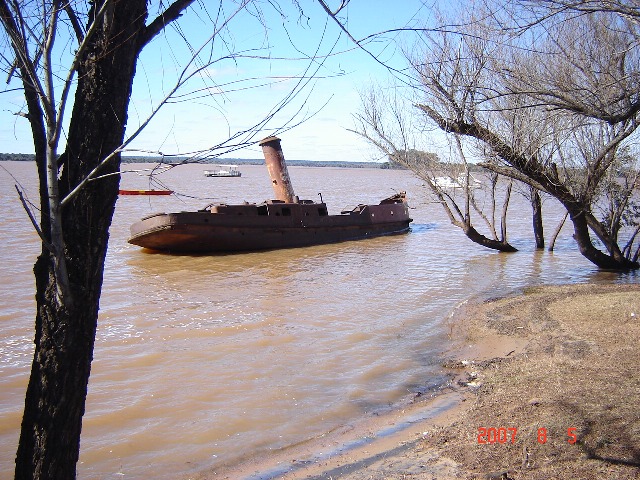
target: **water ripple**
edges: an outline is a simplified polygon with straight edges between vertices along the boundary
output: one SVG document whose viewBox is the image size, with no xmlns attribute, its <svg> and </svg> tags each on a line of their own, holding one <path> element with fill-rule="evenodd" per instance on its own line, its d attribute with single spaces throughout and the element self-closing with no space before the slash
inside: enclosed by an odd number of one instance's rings
<svg viewBox="0 0 640 480">
<path fill-rule="evenodd" d="M 290 172 L 302 198 L 314 198 L 320 190 L 332 211 L 354 202 L 379 200 L 378 191 L 407 190 L 414 220 L 409 234 L 316 247 L 235 255 L 200 256 L 151 254 L 126 243 L 130 223 L 149 213 L 202 208 L 201 201 L 178 203 L 175 198 L 119 199 L 112 224 L 82 443 L 79 477 L 104 478 L 123 475 L 167 479 L 259 452 L 291 445 L 327 431 L 359 415 L 386 408 L 411 391 L 423 391 L 443 379 L 438 360 L 448 341 L 443 321 L 459 303 L 475 295 L 500 295 L 531 284 L 613 280 L 610 275 L 599 272 L 577 253 L 569 230 L 559 237 L 554 254 L 535 251 L 527 222 L 519 218 L 509 233 L 521 252 L 503 255 L 472 244 L 429 199 L 420 182 L 405 171 L 293 168 Z M 0 197 L 8 208 L 0 235 L 0 277 L 4 285 L 0 295 L 0 373 L 0 442 L 0 478 L 11 474 L 26 381 L 31 360 L 34 311 L 32 267 L 40 245 L 15 198 L 8 197 L 11 187 L 0 175 Z M 261 201 L 271 195 L 263 167 L 244 168 L 243 176 L 231 183 L 217 182 L 215 195 L 230 201 Z M 213 188 L 197 164 L 170 171 L 162 181 L 179 192 Z M 12 165 L 20 178 L 35 178 L 33 164 Z M 559 217 L 546 203 L 550 231 Z M 524 212 L 528 204 L 515 196 L 513 211 Z M 124 177 L 124 188 L 136 188 L 135 179 Z M 627 276 L 615 280 L 638 282 L 638 276 Z"/>
</svg>

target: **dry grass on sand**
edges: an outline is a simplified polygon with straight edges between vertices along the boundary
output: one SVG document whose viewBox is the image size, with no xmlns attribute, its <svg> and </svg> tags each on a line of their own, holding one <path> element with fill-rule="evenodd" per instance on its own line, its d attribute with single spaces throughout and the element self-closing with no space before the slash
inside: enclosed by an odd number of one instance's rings
<svg viewBox="0 0 640 480">
<path fill-rule="evenodd" d="M 472 402 L 470 408 L 453 424 L 436 430 L 422 445 L 423 449 L 435 448 L 441 456 L 452 459 L 458 466 L 457 478 L 570 479 L 640 479 L 640 375 L 638 371 L 640 360 L 640 289 L 638 285 L 588 286 L 530 288 L 520 296 L 488 302 L 474 309 L 474 315 L 457 326 L 481 344 L 483 337 L 494 333 L 511 338 L 521 338 L 527 342 L 521 354 L 482 363 L 477 369 L 479 388 L 467 401 Z M 515 442 L 481 444 L 478 438 L 480 428 L 518 428 Z"/>
</svg>

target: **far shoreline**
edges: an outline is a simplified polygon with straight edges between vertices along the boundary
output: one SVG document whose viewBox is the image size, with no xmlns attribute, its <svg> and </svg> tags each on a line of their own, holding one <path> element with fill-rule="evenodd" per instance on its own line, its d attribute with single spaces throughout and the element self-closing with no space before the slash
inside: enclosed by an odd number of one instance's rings
<svg viewBox="0 0 640 480">
<path fill-rule="evenodd" d="M 222 158 L 200 159 L 190 159 L 187 157 L 179 157 L 169 156 L 165 157 L 155 156 L 151 157 L 141 156 L 123 156 L 121 158 L 121 164 L 131 164 L 142 163 L 172 165 L 178 166 L 183 164 L 208 165 L 236 165 L 240 166 L 247 165 L 252 165 L 265 166 L 264 158 Z M 407 169 L 399 165 L 386 162 L 349 161 L 345 160 L 340 161 L 332 160 L 295 160 L 287 159 L 286 162 L 288 167 L 318 167 L 341 168 L 366 168 L 400 170 L 405 170 Z M 0 161 L 34 162 L 35 158 L 33 154 L 24 154 L 0 153 Z"/>
</svg>

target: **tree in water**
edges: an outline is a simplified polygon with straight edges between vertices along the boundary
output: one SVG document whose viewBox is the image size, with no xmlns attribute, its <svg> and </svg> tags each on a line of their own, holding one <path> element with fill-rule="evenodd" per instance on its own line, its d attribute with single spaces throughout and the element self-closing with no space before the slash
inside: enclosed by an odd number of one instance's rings
<svg viewBox="0 0 640 480">
<path fill-rule="evenodd" d="M 557 199 L 567 211 L 573 226 L 574 238 L 582 255 L 600 268 L 623 271 L 638 268 L 639 239 L 634 230 L 639 220 L 630 195 L 617 195 L 615 183 L 606 182 L 607 174 L 619 164 L 621 156 L 631 148 L 634 161 L 629 174 L 638 173 L 637 154 L 634 149 L 640 117 L 638 58 L 640 54 L 638 35 L 640 9 L 625 2 L 569 2 L 562 0 L 516 2 L 486 2 L 458 12 L 449 11 L 449 22 L 444 19 L 441 27 L 404 29 L 419 37 L 414 48 L 406 49 L 407 71 L 393 70 L 401 86 L 410 93 L 409 100 L 422 113 L 427 126 L 417 122 L 413 127 L 420 134 L 434 127 L 448 136 L 462 138 L 490 155 L 480 165 L 494 172 L 520 181 Z M 596 216 L 600 201 L 613 198 L 625 214 Z M 632 229 L 625 232 L 626 240 L 618 235 L 623 224 Z M 354 39 L 362 49 L 366 46 Z"/>
<path fill-rule="evenodd" d="M 460 137 L 453 137 L 454 149 L 457 153 L 453 161 L 441 162 L 437 155 L 418 150 L 411 126 L 416 121 L 395 95 L 387 95 L 383 89 L 372 88 L 361 96 L 361 110 L 355 114 L 356 128 L 351 131 L 361 136 L 386 155 L 392 162 L 407 168 L 424 181 L 436 203 L 442 207 L 452 224 L 460 229 L 473 242 L 488 248 L 505 252 L 514 252 L 518 250 L 507 241 L 507 214 L 512 186 L 510 179 L 499 189 L 500 176 L 489 171 L 484 182 L 473 175 Z M 485 225 L 487 234 L 483 234 L 473 223 L 472 214 L 477 215 Z M 503 197 L 499 228 L 496 218 L 497 208 L 497 198 L 501 193 Z"/>
<path fill-rule="evenodd" d="M 637 257 L 625 254 L 618 243 L 616 227 L 608 226 L 606 218 L 597 219 L 593 213 L 602 195 L 603 180 L 619 161 L 622 149 L 636 132 L 637 120 L 623 116 L 616 119 L 603 109 L 599 118 L 587 113 L 587 109 L 615 108 L 615 98 L 620 107 L 633 100 L 636 90 L 635 83 L 634 60 L 640 52 L 635 45 L 636 24 L 623 23 L 615 15 L 599 13 L 580 17 L 567 15 L 535 39 L 535 49 L 522 37 L 499 37 L 499 26 L 470 20 L 467 33 L 448 41 L 448 34 L 442 34 L 430 45 L 446 56 L 447 64 L 463 65 L 474 70 L 481 81 L 472 86 L 463 86 L 462 95 L 451 87 L 459 88 L 455 76 L 444 77 L 430 65 L 429 59 L 414 64 L 421 73 L 426 100 L 419 106 L 434 124 L 444 131 L 468 137 L 492 150 L 497 161 L 481 163 L 486 168 L 522 181 L 555 197 L 567 210 L 574 227 L 574 237 L 582 254 L 601 268 L 623 270 L 638 268 Z M 590 231 L 598 240 L 591 239 Z M 623 208 L 631 206 L 625 201 Z M 558 97 L 567 102 L 564 106 Z"/>
</svg>

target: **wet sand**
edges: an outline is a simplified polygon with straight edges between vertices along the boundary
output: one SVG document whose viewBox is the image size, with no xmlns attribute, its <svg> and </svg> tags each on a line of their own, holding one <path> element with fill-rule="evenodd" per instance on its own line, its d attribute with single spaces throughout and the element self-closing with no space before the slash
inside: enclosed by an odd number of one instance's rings
<svg viewBox="0 0 640 480">
<path fill-rule="evenodd" d="M 452 380 L 432 393 L 411 396 L 394 410 L 364 418 L 308 442 L 259 458 L 250 458 L 242 464 L 188 478 L 207 479 L 359 480 L 420 479 L 537 479 L 560 478 L 585 479 L 640 479 L 640 376 L 637 369 L 640 358 L 640 284 L 621 285 L 578 285 L 531 288 L 508 297 L 460 305 L 447 320 L 453 345 L 442 364 Z"/>
</svg>

